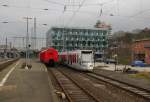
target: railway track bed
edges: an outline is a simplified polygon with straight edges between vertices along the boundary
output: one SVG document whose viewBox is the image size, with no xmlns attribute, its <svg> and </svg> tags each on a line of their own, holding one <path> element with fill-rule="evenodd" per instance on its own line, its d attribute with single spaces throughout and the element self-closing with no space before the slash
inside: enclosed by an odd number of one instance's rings
<svg viewBox="0 0 150 102">
<path fill-rule="evenodd" d="M 105 82 L 117 87 L 132 93 L 141 97 L 145 98 L 150 101 L 150 91 L 136 86 L 131 85 L 127 83 L 122 82 L 118 80 L 113 79 L 99 74 L 93 73 L 95 74 L 91 73 L 88 73 L 86 74 L 97 79 Z"/>
<path fill-rule="evenodd" d="M 98 100 L 96 99 L 86 91 L 79 86 L 74 82 L 67 77 L 58 70 L 56 69 L 52 69 L 48 70 L 51 71 L 51 72 L 56 79 L 62 89 L 66 96 L 69 102 L 98 102 Z"/>
<path fill-rule="evenodd" d="M 65 94 L 68 101 L 71 102 L 149 102 L 149 95 L 148 91 L 146 94 L 144 91 L 140 91 L 132 87 L 132 88 L 128 86 L 123 86 L 122 84 L 109 80 L 111 79 L 102 78 L 102 75 L 100 79 L 100 76 L 93 73 L 85 73 L 76 71 L 60 67 L 62 68 L 58 68 L 50 69 L 53 74 L 53 75 L 57 81 L 57 82 L 61 88 L 61 91 Z M 119 86 L 121 87 L 118 87 Z M 143 95 L 145 96 L 142 96 Z"/>
<path fill-rule="evenodd" d="M 94 73 L 109 77 L 110 78 L 115 79 L 122 82 L 130 84 L 135 86 L 140 87 L 142 88 L 150 91 L 150 81 L 148 80 L 146 80 L 142 78 L 135 78 L 130 76 L 131 74 L 117 72 L 101 69 L 94 69 L 93 73 L 94 71 Z"/>
</svg>

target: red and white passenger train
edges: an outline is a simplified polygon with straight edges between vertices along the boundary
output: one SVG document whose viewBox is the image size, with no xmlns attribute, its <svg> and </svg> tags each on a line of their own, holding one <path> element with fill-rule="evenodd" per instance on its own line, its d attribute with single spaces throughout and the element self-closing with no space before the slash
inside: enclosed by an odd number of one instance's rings
<svg viewBox="0 0 150 102">
<path fill-rule="evenodd" d="M 92 71 L 94 67 L 94 62 L 93 51 L 91 50 L 81 50 L 69 51 L 63 52 L 58 54 L 57 50 L 53 48 L 49 48 L 49 49 L 42 51 L 39 53 L 39 57 L 41 61 L 42 62 L 46 64 L 48 64 L 52 66 L 53 66 L 57 63 L 58 63 L 58 58 L 60 62 L 59 63 L 65 64 L 66 65 L 72 68 L 85 71 Z"/>
<path fill-rule="evenodd" d="M 94 67 L 94 62 L 93 51 L 91 50 L 77 50 L 73 51 L 63 52 L 59 54 L 60 61 L 64 64 L 67 65 L 72 68 L 85 71 L 92 71 Z"/>
</svg>

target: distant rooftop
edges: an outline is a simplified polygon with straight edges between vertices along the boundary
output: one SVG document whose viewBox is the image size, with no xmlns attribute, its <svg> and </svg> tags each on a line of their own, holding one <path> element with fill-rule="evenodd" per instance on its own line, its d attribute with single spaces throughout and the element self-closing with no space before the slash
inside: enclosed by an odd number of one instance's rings
<svg viewBox="0 0 150 102">
<path fill-rule="evenodd" d="M 147 41 L 150 41 L 150 38 L 145 38 L 147 39 L 143 39 L 133 40 L 133 42 Z"/>
<path fill-rule="evenodd" d="M 80 29 L 83 30 L 81 29 L 92 30 L 108 30 L 108 28 L 100 28 L 88 27 L 55 27 L 55 26 L 50 29 L 78 29 L 76 30 Z"/>
</svg>

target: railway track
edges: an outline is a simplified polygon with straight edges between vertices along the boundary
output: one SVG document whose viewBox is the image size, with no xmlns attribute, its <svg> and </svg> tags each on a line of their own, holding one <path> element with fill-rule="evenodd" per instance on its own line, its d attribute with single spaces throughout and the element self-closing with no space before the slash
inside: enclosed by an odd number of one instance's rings
<svg viewBox="0 0 150 102">
<path fill-rule="evenodd" d="M 57 81 L 62 90 L 60 91 L 64 92 L 64 93 L 69 101 L 70 102 L 149 102 L 150 100 L 149 96 L 149 92 L 136 88 L 132 86 L 132 87 L 124 83 L 119 82 L 116 80 L 110 79 L 104 76 L 94 73 L 88 73 L 80 72 L 73 70 L 61 67 L 61 68 L 54 69 L 50 69 L 51 72 Z"/>
<path fill-rule="evenodd" d="M 74 77 L 75 77 L 79 75 L 79 76 L 83 76 L 84 77 L 80 79 L 82 79 L 86 78 L 85 80 L 90 80 L 86 82 L 85 83 L 86 83 L 90 85 L 90 83 L 92 83 L 94 84 L 90 86 L 94 88 L 87 88 L 86 89 L 88 90 L 96 96 L 98 97 L 98 93 L 99 94 L 101 99 L 105 102 L 129 102 L 129 100 L 132 102 L 135 99 L 130 99 L 131 98 L 130 96 L 132 96 L 136 98 L 135 100 L 139 102 L 149 102 L 150 100 L 150 92 L 148 90 L 140 88 L 141 87 L 131 86 L 130 84 L 121 82 L 117 80 L 110 78 L 106 76 L 102 76 L 98 74 L 94 73 L 81 72 L 79 73 L 76 74 L 78 75 L 74 75 Z M 98 87 L 97 86 L 102 85 L 106 85 L 106 88 L 108 88 L 107 85 L 108 87 L 107 83 L 108 84 L 113 87 L 115 87 L 114 91 L 115 90 L 120 90 L 124 91 L 123 90 L 127 93 L 129 93 L 129 94 L 129 98 L 127 94 L 125 95 L 121 93 L 123 95 L 117 95 L 119 96 L 117 97 L 116 98 L 115 96 L 116 100 L 114 99 L 113 94 L 115 93 L 111 92 L 109 92 L 113 90 L 113 88 L 110 88 L 108 91 L 107 89 L 108 93 L 102 90 L 99 90 Z M 100 93 L 93 92 L 94 91 L 97 91 L 95 90 L 94 89 L 95 85 L 97 88 L 98 89 L 96 90 L 103 91 Z M 71 70 L 70 72 L 64 71 L 65 74 L 69 73 L 73 74 L 78 71 L 74 71 L 74 73 L 71 73 Z M 73 80 L 73 75 L 70 75 L 70 79 L 71 77 Z M 106 96 L 111 96 L 112 94 L 112 97 L 111 98 Z M 90 78 L 93 78 L 97 80 L 93 80 Z M 88 86 L 89 85 L 85 85 L 84 87 Z M 101 84 L 101 82 L 105 82 L 103 83 Z M 78 80 L 77 77 L 76 80 Z M 91 90 L 91 89 L 94 90 L 92 91 Z M 120 97 L 120 98 L 121 99 L 117 98 Z M 103 95 L 101 94 L 102 93 L 103 93 Z M 69 74 L 67 75 L 69 76 Z M 84 82 L 83 80 L 83 84 Z M 118 92 L 117 94 L 119 94 Z M 116 101 L 113 101 L 114 100 Z"/>
<path fill-rule="evenodd" d="M 70 79 L 71 78 L 67 76 L 59 70 L 57 69 L 49 69 L 57 81 L 59 85 L 62 89 L 65 94 L 67 99 L 68 99 L 69 102 L 103 102 L 99 99 L 98 99 L 92 94 L 87 90 L 86 90 L 79 85 L 74 80 Z"/>
<path fill-rule="evenodd" d="M 0 71 L 1 71 L 6 68 L 13 63 L 18 60 L 20 59 L 12 59 L 10 60 L 2 60 L 0 63 Z"/>
<path fill-rule="evenodd" d="M 102 75 L 101 75 L 97 73 L 85 73 L 89 76 L 95 78 L 99 80 L 110 84 L 114 86 L 122 89 L 126 91 L 134 94 L 144 98 L 145 99 L 149 101 L 150 101 L 150 91 L 142 88 L 140 87 L 135 86 L 128 83 L 123 82 L 109 77 Z"/>
<path fill-rule="evenodd" d="M 93 97 L 101 102 L 138 102 L 136 101 L 140 99 L 139 98 L 131 97 L 133 96 L 123 95 L 127 93 L 117 92 L 119 93 L 114 92 L 114 90 L 116 91 L 116 89 L 113 89 L 112 88 L 110 89 L 107 85 L 103 83 L 98 83 L 101 82 L 97 80 L 93 80 L 90 76 L 90 79 L 89 76 L 84 73 L 76 71 L 65 69 L 67 68 L 62 68 L 58 70 L 62 71 L 60 72 L 62 73 L 66 76 L 70 78 L 69 79 L 73 80 L 74 82 L 78 84 L 78 86 L 79 86 L 85 90 L 89 93 L 92 94 Z M 144 101 L 137 101 L 140 102 L 146 102 Z M 119 94 L 122 93 L 121 95 Z"/>
</svg>

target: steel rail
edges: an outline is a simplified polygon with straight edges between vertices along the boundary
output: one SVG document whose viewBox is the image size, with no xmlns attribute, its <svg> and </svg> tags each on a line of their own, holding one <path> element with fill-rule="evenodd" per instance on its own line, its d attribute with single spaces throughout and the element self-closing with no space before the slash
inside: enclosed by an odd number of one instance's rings
<svg viewBox="0 0 150 102">
<path fill-rule="evenodd" d="M 51 69 L 52 75 L 53 73 L 53 75 L 56 79 L 58 83 L 64 92 L 67 97 L 67 99 L 71 102 L 76 102 L 74 101 L 73 100 L 73 99 L 70 93 L 67 93 L 69 92 L 65 89 L 64 85 L 60 82 L 60 79 L 58 79 L 58 75 L 54 72 L 56 71 L 60 73 L 66 78 L 70 81 L 83 92 L 85 92 L 83 93 L 89 97 L 89 99 L 93 99 L 88 102 L 90 102 L 94 101 L 95 102 L 102 102 L 100 101 L 93 96 L 95 95 L 93 95 L 87 90 L 86 90 L 79 85 L 78 84 L 77 82 L 73 80 L 60 70 L 56 69 L 52 69 L 54 70 Z M 78 99 L 78 97 L 80 96 L 76 95 Z M 80 93 L 78 90 L 76 91 Z M 83 97 L 85 97 L 84 95 Z"/>
<path fill-rule="evenodd" d="M 150 100 L 150 91 L 137 86 L 129 84 L 130 83 L 123 82 L 116 79 L 111 78 L 97 73 L 86 73 L 86 75 L 87 75 L 94 78 L 102 81 L 110 84 L 114 86 L 122 89 L 126 91 L 130 92 L 134 94 L 142 97 L 146 99 Z"/>
<path fill-rule="evenodd" d="M 94 97 L 96 96 L 89 91 L 80 86 L 77 81 L 73 80 L 72 78 L 67 76 L 68 75 L 64 73 L 63 71 L 59 70 L 62 74 L 63 73 L 63 75 L 64 75 L 69 79 L 81 89 L 90 96 L 97 102 L 101 102 L 99 98 L 98 100 L 97 97 Z"/>
<path fill-rule="evenodd" d="M 20 59 L 13 59 L 11 60 L 7 60 L 0 62 L 0 72 L 6 68 L 10 65 L 17 61 L 18 60 Z"/>
<path fill-rule="evenodd" d="M 67 91 L 66 91 L 62 85 L 58 80 L 56 76 L 52 70 L 52 69 L 47 70 L 50 71 L 57 82 L 67 97 L 67 100 L 68 98 L 69 102 L 73 102 Z"/>
</svg>

